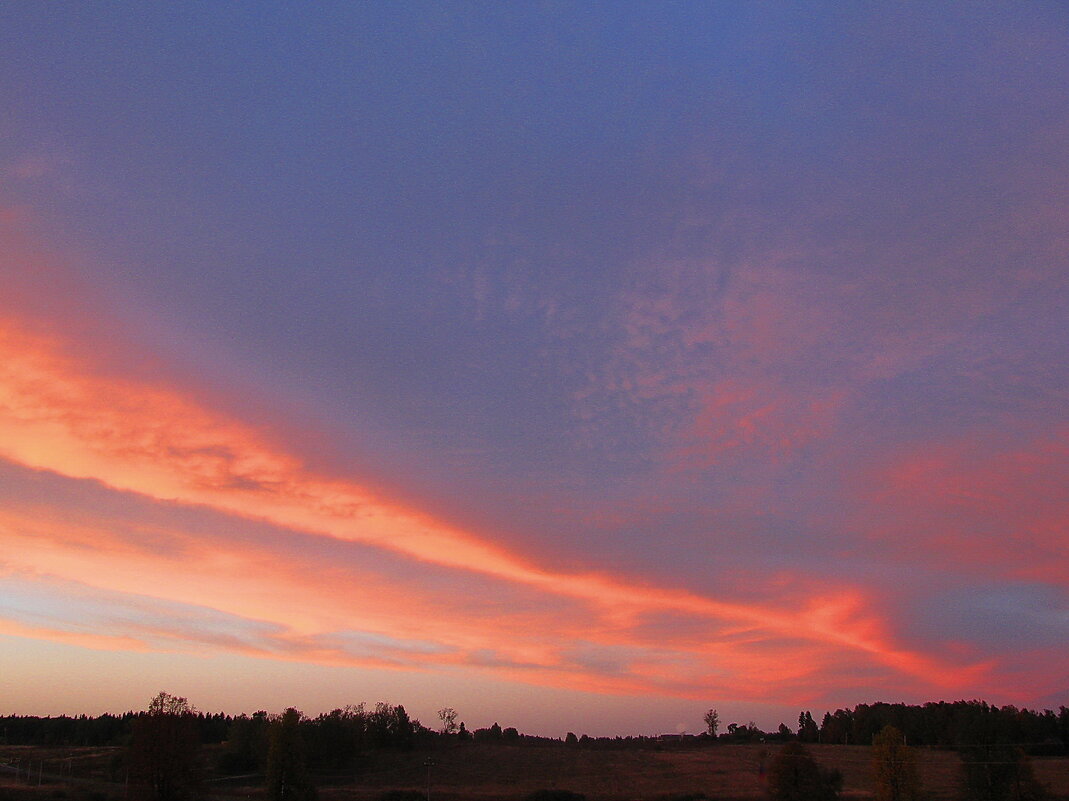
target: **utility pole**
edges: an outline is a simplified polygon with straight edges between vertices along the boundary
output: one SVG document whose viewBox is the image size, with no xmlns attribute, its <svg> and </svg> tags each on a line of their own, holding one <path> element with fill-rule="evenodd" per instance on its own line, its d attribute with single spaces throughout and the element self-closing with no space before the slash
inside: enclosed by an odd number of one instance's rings
<svg viewBox="0 0 1069 801">
<path fill-rule="evenodd" d="M 431 768 L 437 764 L 432 758 L 427 758 L 425 761 L 425 765 L 427 769 L 427 778 L 426 801 L 431 801 Z"/>
</svg>

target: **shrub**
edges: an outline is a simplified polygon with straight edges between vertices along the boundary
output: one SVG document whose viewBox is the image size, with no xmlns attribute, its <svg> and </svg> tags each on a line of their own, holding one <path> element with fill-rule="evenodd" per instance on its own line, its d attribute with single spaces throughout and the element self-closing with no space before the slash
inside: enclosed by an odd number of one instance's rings
<svg viewBox="0 0 1069 801">
<path fill-rule="evenodd" d="M 1020 748 L 1007 745 L 981 746 L 962 749 L 962 783 L 963 797 L 969 801 L 1043 801 L 1046 796 L 1044 789 L 1035 778 L 1030 761 Z"/>
<path fill-rule="evenodd" d="M 827 770 L 820 768 L 802 745 L 796 742 L 792 742 L 785 745 L 772 761 L 769 772 L 769 789 L 773 801 L 837 801 L 842 785 L 842 774 L 836 770 Z"/>
</svg>

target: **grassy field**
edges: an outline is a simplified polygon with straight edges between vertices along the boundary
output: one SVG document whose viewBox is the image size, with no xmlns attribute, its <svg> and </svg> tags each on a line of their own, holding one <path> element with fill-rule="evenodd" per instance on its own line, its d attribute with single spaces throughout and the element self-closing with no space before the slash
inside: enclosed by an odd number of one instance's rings
<svg viewBox="0 0 1069 801">
<path fill-rule="evenodd" d="M 767 798 L 765 772 L 779 745 L 728 745 L 700 748 L 607 749 L 552 746 L 469 745 L 425 752 L 379 752 L 366 756 L 354 771 L 319 777 L 320 801 L 375 801 L 391 790 L 427 792 L 429 759 L 431 801 L 517 801 L 539 789 L 564 789 L 583 794 L 590 801 L 663 801 L 697 793 L 721 801 L 738 801 Z M 19 760 L 24 770 L 18 783 L 11 774 L 0 774 L 0 799 L 60 799 L 95 801 L 124 798 L 122 782 L 105 783 L 115 777 L 116 749 L 67 749 L 0 748 L 0 762 Z M 870 750 L 864 747 L 812 745 L 809 750 L 821 766 L 840 769 L 844 777 L 843 799 L 872 799 L 873 786 Z M 916 752 L 923 786 L 932 801 L 952 801 L 958 798 L 959 759 L 955 752 L 923 750 Z M 1069 758 L 1034 759 L 1035 774 L 1055 799 L 1069 799 Z M 212 798 L 263 798 L 263 788 L 238 781 L 206 784 Z"/>
<path fill-rule="evenodd" d="M 503 801 L 520 798 L 539 789 L 565 789 L 584 794 L 589 801 L 630 801 L 702 794 L 715 799 L 760 799 L 767 796 L 764 772 L 778 746 L 733 745 L 707 748 L 681 748 L 618 750 L 568 748 L 530 748 L 505 746 L 455 749 L 434 754 L 435 765 L 431 769 L 431 796 L 438 801 Z M 391 787 L 426 791 L 426 769 L 420 760 L 407 760 L 397 755 L 383 755 L 368 764 L 366 773 L 356 785 L 325 789 L 324 798 L 371 801 Z M 838 746 L 815 746 L 810 750 L 821 765 L 840 769 L 844 776 L 844 798 L 870 798 L 872 786 L 869 749 Z M 957 756 L 953 753 L 935 752 L 924 755 L 923 775 L 935 801 L 956 797 Z"/>
</svg>

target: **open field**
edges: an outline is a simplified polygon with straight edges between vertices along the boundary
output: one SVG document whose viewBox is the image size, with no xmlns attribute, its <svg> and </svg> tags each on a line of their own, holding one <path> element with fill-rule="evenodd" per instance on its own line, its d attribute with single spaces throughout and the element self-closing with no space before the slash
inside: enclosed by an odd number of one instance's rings
<svg viewBox="0 0 1069 801">
<path fill-rule="evenodd" d="M 712 747 L 614 748 L 544 747 L 470 744 L 453 748 L 410 752 L 382 751 L 366 756 L 352 772 L 318 776 L 321 801 L 375 801 L 392 789 L 427 792 L 429 759 L 431 801 L 516 801 L 539 789 L 564 789 L 583 794 L 590 801 L 658 801 L 700 794 L 723 801 L 767 798 L 764 771 L 779 745 L 720 745 Z M 10 771 L 0 774 L 0 800 L 49 799 L 76 801 L 99 801 L 124 798 L 121 769 L 116 773 L 122 749 L 0 747 L 0 762 L 22 766 L 18 782 Z M 868 747 L 812 745 L 809 750 L 822 766 L 839 769 L 844 775 L 843 799 L 866 799 L 874 797 L 870 755 Z M 932 801 L 952 801 L 958 798 L 959 759 L 955 752 L 919 749 L 917 755 L 923 784 Z M 1054 799 L 1069 799 L 1069 758 L 1042 758 L 1034 760 L 1035 773 Z M 211 781 L 205 786 L 211 798 L 263 798 L 262 787 L 239 781 Z"/>
<path fill-rule="evenodd" d="M 589 801 L 633 801 L 637 799 L 660 799 L 700 793 L 722 801 L 766 798 L 767 794 L 764 772 L 780 745 L 724 745 L 700 748 L 631 749 L 531 748 L 508 746 L 461 748 L 433 753 L 431 796 L 438 801 L 518 799 L 541 788 L 565 789 L 584 794 Z M 370 761 L 359 784 L 323 789 L 323 798 L 371 800 L 392 787 L 426 791 L 425 755 L 384 754 Z M 843 799 L 871 799 L 873 788 L 870 750 L 866 747 L 812 745 L 808 750 L 822 766 L 840 770 L 844 777 Z M 959 756 L 953 751 L 919 750 L 917 754 L 922 782 L 933 801 L 951 801 L 958 798 Z M 1069 758 L 1035 760 L 1036 774 L 1055 796 L 1069 798 Z"/>
</svg>

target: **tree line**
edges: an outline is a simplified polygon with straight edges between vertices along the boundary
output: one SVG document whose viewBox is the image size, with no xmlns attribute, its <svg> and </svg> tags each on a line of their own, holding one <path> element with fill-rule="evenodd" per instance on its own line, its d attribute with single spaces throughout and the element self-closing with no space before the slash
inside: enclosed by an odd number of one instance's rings
<svg viewBox="0 0 1069 801">
<path fill-rule="evenodd" d="M 870 745 L 884 728 L 892 727 L 901 733 L 905 742 L 914 746 L 957 749 L 1009 743 L 1022 748 L 1031 756 L 1053 756 L 1069 754 L 1069 709 L 1061 705 L 1057 713 L 1049 709 L 1040 711 L 1008 705 L 1000 707 L 978 700 L 952 702 L 931 702 L 921 705 L 890 703 L 859 704 L 853 708 L 826 712 L 819 725 L 809 710 L 800 711 L 796 729 L 781 723 L 776 731 L 764 732 L 752 722 L 745 724 L 731 723 L 721 733 L 719 712 L 711 708 L 705 715 L 706 730 L 702 739 L 722 742 L 798 742 L 849 745 Z"/>
<path fill-rule="evenodd" d="M 910 745 L 949 748 L 1011 744 L 1022 747 L 1032 756 L 1069 754 L 1069 709 L 1062 705 L 1056 713 L 1051 710 L 1036 711 L 1009 705 L 1001 707 L 977 700 L 951 702 L 931 702 L 920 705 L 881 703 L 856 705 L 852 710 L 842 709 L 825 713 L 819 727 L 808 712 L 801 713 L 796 737 L 804 742 L 819 742 L 829 744 L 871 744 L 875 736 L 888 725 L 900 731 Z"/>
<path fill-rule="evenodd" d="M 339 772 L 359 777 L 363 757 L 379 749 L 423 749 L 474 742 L 538 745 L 561 744 L 560 740 L 522 735 L 513 727 L 492 726 L 470 732 L 451 707 L 438 711 L 440 725 L 434 730 L 411 718 L 403 706 L 384 703 L 351 705 L 309 718 L 293 707 L 273 716 L 264 711 L 238 716 L 200 713 L 184 698 L 161 691 L 145 710 L 121 715 L 0 718 L 0 729 L 6 744 L 90 746 L 120 745 L 111 780 L 121 775 L 132 791 L 128 798 L 150 801 L 190 801 L 204 796 L 204 775 L 256 778 L 272 801 L 314 801 L 317 793 L 312 778 Z M 1033 776 L 1029 754 L 1069 754 L 1069 709 L 1042 712 L 976 701 L 915 705 L 876 703 L 825 714 L 819 726 L 809 710 L 800 712 L 796 731 L 783 724 L 774 732 L 764 733 L 754 724 L 729 724 L 721 734 L 719 713 L 711 708 L 704 717 L 707 730 L 699 735 L 663 735 L 659 737 L 593 738 L 568 733 L 563 745 L 573 747 L 713 746 L 725 742 L 783 742 L 769 763 L 768 788 L 773 801 L 836 801 L 842 786 L 842 776 L 817 764 L 806 748 L 807 743 L 864 745 L 871 749 L 878 801 L 923 801 L 925 794 L 919 783 L 913 746 L 956 748 L 961 756 L 963 797 L 972 801 L 1042 801 L 1045 793 Z M 203 746 L 213 745 L 209 759 Z"/>
<path fill-rule="evenodd" d="M 977 700 L 912 705 L 882 702 L 825 712 L 819 724 L 809 711 L 800 712 L 797 728 L 781 724 L 777 730 L 763 731 L 753 723 L 731 723 L 721 732 L 719 714 L 713 709 L 704 716 L 707 729 L 700 737 L 678 738 L 696 743 L 778 741 L 798 740 L 805 743 L 870 745 L 878 733 L 889 725 L 901 732 L 909 745 L 951 748 L 1007 743 L 1021 746 L 1032 756 L 1069 754 L 1069 708 L 1039 711 L 1007 705 L 1001 707 Z M 355 752 L 383 747 L 404 748 L 429 745 L 439 741 L 471 741 L 540 745 L 555 743 L 559 740 L 518 733 L 517 728 L 494 725 L 470 732 L 451 707 L 439 711 L 439 725 L 432 729 L 409 717 L 404 707 L 380 702 L 372 706 L 363 703 L 339 708 L 313 718 L 301 717 L 302 734 L 309 743 L 311 751 L 330 765 L 342 762 Z M 43 717 L 13 715 L 0 717 L 0 742 L 12 745 L 61 746 L 128 745 L 137 720 L 149 713 L 145 710 L 114 714 Z M 230 744 L 240 756 L 261 745 L 270 716 L 265 710 L 237 716 L 191 710 L 190 724 L 202 744 Z M 595 746 L 643 746 L 667 740 L 663 737 L 636 736 L 597 738 L 569 733 L 568 744 Z"/>
</svg>

